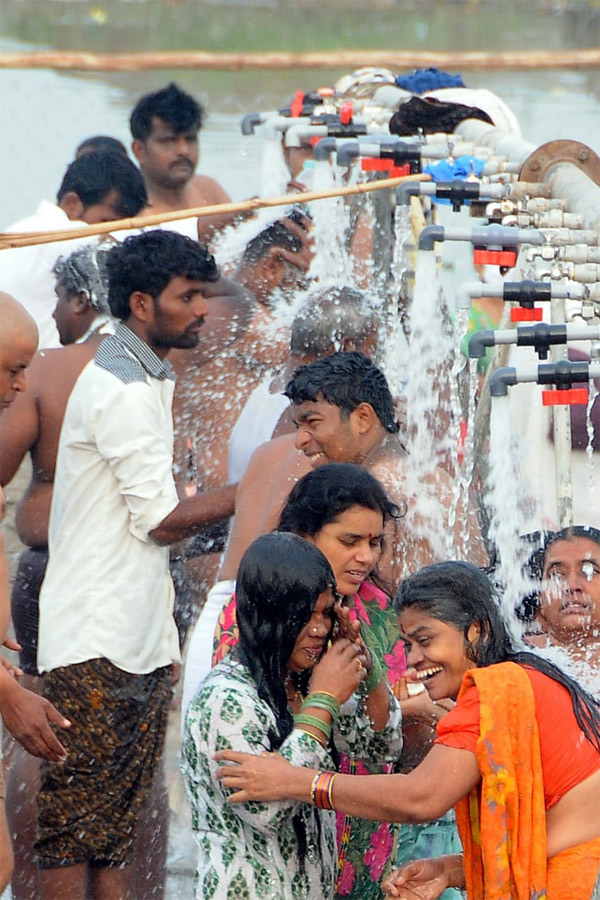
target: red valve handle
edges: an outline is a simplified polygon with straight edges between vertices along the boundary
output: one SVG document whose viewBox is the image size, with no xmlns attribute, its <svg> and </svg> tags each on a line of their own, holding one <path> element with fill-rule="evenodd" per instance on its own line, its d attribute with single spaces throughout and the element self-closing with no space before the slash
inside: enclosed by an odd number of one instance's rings
<svg viewBox="0 0 600 900">
<path fill-rule="evenodd" d="M 512 307 L 510 313 L 510 318 L 511 322 L 523 322 L 542 321 L 543 315 L 543 311 L 541 307 L 533 308 Z"/>
<path fill-rule="evenodd" d="M 543 390 L 542 395 L 543 406 L 566 405 L 587 405 L 588 401 L 588 388 L 572 388 L 570 389 Z"/>
<path fill-rule="evenodd" d="M 474 263 L 477 265 L 496 265 L 511 268 L 515 266 L 516 262 L 517 254 L 515 250 L 494 250 L 474 248 Z"/>
</svg>

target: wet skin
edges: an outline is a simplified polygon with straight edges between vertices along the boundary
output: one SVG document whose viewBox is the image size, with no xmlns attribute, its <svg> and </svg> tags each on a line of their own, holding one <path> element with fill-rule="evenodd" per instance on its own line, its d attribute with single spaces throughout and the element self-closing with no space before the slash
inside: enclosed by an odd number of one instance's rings
<svg viewBox="0 0 600 900">
<path fill-rule="evenodd" d="M 558 541 L 551 545 L 546 552 L 543 573 L 543 588 L 540 594 L 541 606 L 538 614 L 542 625 L 549 634 L 560 642 L 571 642 L 578 634 L 600 629 L 600 546 L 590 539 L 577 537 Z"/>
</svg>

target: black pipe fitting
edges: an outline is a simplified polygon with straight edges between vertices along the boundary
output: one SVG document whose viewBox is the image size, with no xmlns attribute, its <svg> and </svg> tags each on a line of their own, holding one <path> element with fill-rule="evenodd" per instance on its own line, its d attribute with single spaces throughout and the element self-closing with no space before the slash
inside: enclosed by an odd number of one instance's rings
<svg viewBox="0 0 600 900">
<path fill-rule="evenodd" d="M 437 182 L 436 187 L 435 196 L 439 199 L 446 199 L 450 201 L 454 212 L 459 212 L 465 202 L 479 199 L 481 195 L 481 185 L 477 182 L 468 182 L 457 179 L 449 182 Z"/>
<path fill-rule="evenodd" d="M 547 281 L 524 280 L 520 282 L 506 282 L 503 287 L 503 300 L 507 302 L 515 302 L 524 308 L 532 309 L 536 301 L 550 301 L 552 294 L 552 285 Z"/>
<path fill-rule="evenodd" d="M 534 347 L 539 359 L 547 359 L 550 346 L 562 344 L 566 344 L 567 340 L 567 328 L 566 324 L 557 324 L 537 323 L 535 325 L 517 328 L 517 340 L 516 342 L 518 346 L 530 346 Z"/>
<path fill-rule="evenodd" d="M 566 390 L 571 388 L 574 383 L 589 382 L 589 363 L 585 362 L 571 362 L 567 360 L 563 360 L 552 364 L 543 364 L 538 367 L 538 378 L 537 380 L 539 384 L 554 384 L 558 390 Z"/>
</svg>

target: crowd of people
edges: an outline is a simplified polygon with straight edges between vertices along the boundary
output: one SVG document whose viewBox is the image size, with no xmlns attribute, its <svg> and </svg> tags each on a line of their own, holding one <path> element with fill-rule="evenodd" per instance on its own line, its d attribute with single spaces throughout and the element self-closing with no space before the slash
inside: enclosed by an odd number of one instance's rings
<svg viewBox="0 0 600 900">
<path fill-rule="evenodd" d="M 381 363 L 382 309 L 365 284 L 322 285 L 311 278 L 311 220 L 306 208 L 288 210 L 251 237 L 226 268 L 216 264 L 212 244 L 225 230 L 241 229 L 243 216 L 186 216 L 188 209 L 229 202 L 227 192 L 209 176 L 196 174 L 203 108 L 175 84 L 141 98 L 130 117 L 134 164 L 122 143 L 104 135 L 81 141 L 55 199 L 10 228 L 15 232 L 66 229 L 153 213 L 183 212 L 178 221 L 101 239 L 81 238 L 0 251 L 0 483 L 17 502 L 8 514 L 22 547 L 16 570 L 0 542 L 0 635 L 19 663 L 0 660 L 0 714 L 13 739 L 0 815 L 0 893 L 10 882 L 13 900 L 158 900 L 165 895 L 169 810 L 164 768 L 165 739 L 171 710 L 181 704 L 182 767 L 197 845 L 195 896 L 220 900 L 434 899 L 505 900 L 597 900 L 600 896 L 600 645 L 600 532 L 586 524 L 542 534 L 527 566 L 533 589 L 518 611 L 523 639 L 503 620 L 497 587 L 490 577 L 490 546 L 475 496 L 456 509 L 458 473 L 452 463 L 432 466 L 416 485 L 411 476 L 401 398 L 393 396 Z M 441 556 L 448 535 L 460 563 Z M 288 154 L 291 184 L 303 165 Z"/>
</svg>

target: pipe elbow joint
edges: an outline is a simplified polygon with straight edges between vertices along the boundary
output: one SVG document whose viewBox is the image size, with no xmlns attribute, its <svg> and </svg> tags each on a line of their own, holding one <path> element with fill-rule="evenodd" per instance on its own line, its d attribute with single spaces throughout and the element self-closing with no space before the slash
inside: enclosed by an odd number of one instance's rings
<svg viewBox="0 0 600 900">
<path fill-rule="evenodd" d="M 410 202 L 410 198 L 413 196 L 420 196 L 422 185 L 418 182 L 406 182 L 399 185 L 396 194 L 396 204 L 399 206 L 408 206 Z"/>
<path fill-rule="evenodd" d="M 262 118 L 260 113 L 254 113 L 256 112 L 244 115 L 241 121 L 241 131 L 243 135 L 249 135 L 254 134 L 255 128 L 262 123 Z"/>
<path fill-rule="evenodd" d="M 489 383 L 491 397 L 506 397 L 508 393 L 508 387 L 517 384 L 517 372 L 515 367 L 502 367 L 495 370 L 491 375 Z"/>
<path fill-rule="evenodd" d="M 343 143 L 341 147 L 337 150 L 336 160 L 338 165 L 347 167 L 353 164 L 354 160 L 358 157 L 360 152 L 358 140 L 350 140 Z"/>
<path fill-rule="evenodd" d="M 423 250 L 433 250 L 435 242 L 443 242 L 445 239 L 445 230 L 444 226 L 436 225 L 429 225 L 422 230 L 419 237 L 418 245 L 418 249 Z"/>
<path fill-rule="evenodd" d="M 317 142 L 314 148 L 314 160 L 319 161 L 327 160 L 330 153 L 335 151 L 337 145 L 336 143 L 337 139 L 330 137 L 324 137 Z"/>
<path fill-rule="evenodd" d="M 485 356 L 487 348 L 495 346 L 495 332 L 491 329 L 487 329 L 476 332 L 469 338 L 468 345 L 468 354 L 469 358 L 481 358 Z"/>
</svg>

